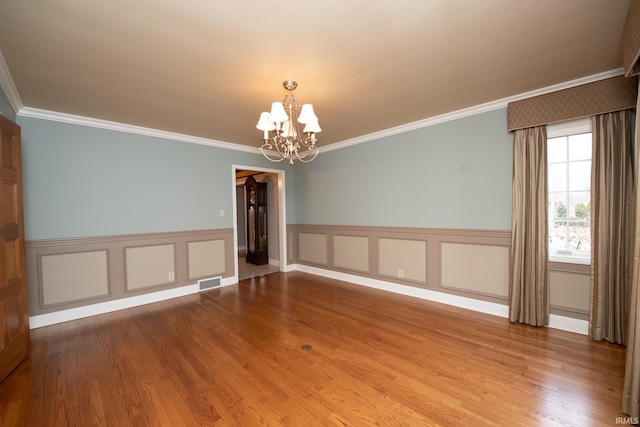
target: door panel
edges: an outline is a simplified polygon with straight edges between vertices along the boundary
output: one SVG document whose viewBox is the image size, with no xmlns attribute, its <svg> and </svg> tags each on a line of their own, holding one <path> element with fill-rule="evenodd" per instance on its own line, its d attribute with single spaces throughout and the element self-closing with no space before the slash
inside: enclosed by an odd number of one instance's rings
<svg viewBox="0 0 640 427">
<path fill-rule="evenodd" d="M 23 222 L 20 131 L 19 126 L 0 115 L 1 142 L 0 159 L 0 181 L 1 185 L 0 204 L 0 360 L 0 380 L 5 378 L 28 354 L 30 346 L 30 336 L 28 322 L 24 245 L 24 227 Z"/>
</svg>

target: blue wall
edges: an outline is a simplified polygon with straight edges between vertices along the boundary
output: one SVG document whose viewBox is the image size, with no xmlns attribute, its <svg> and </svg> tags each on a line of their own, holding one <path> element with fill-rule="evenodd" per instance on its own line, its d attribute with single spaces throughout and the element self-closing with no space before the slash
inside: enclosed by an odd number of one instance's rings
<svg viewBox="0 0 640 427">
<path fill-rule="evenodd" d="M 506 108 L 320 154 L 311 164 L 275 165 L 256 154 L 152 137 L 19 116 L 17 120 L 22 127 L 25 228 L 26 239 L 30 240 L 224 228 L 232 228 L 232 164 L 285 170 L 287 222 L 302 224 L 385 226 L 508 230 L 511 226 L 512 137 L 506 130 Z M 220 218 L 219 210 L 229 213 Z"/>
<path fill-rule="evenodd" d="M 320 154 L 314 162 L 296 170 L 296 220 L 301 224 L 391 226 L 511 230 L 512 154 L 513 136 L 507 132 L 507 114 L 505 108 L 428 127 L 413 131 Z"/>
<path fill-rule="evenodd" d="M 19 116 L 18 123 L 22 128 L 25 234 L 27 240 L 111 235 L 140 233 L 229 228 L 233 227 L 232 184 L 233 179 L 232 164 L 275 169 L 273 164 L 256 154 L 201 145 Z M 285 176 L 288 183 L 293 171 L 287 169 Z M 226 216 L 219 217 L 219 210 L 225 210 Z"/>
</svg>

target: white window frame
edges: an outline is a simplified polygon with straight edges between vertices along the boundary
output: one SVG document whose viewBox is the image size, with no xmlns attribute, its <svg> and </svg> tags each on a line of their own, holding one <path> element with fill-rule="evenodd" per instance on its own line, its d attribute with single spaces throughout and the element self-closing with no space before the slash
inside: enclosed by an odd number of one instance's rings
<svg viewBox="0 0 640 427">
<path fill-rule="evenodd" d="M 586 133 L 592 133 L 592 125 L 590 117 L 551 125 L 547 125 L 547 140 L 554 138 L 579 134 Z M 576 264 L 591 265 L 591 255 L 588 257 L 576 255 L 562 255 L 552 254 L 549 250 L 549 261 L 554 262 L 571 263 Z M 546 245 L 550 245 L 548 241 Z"/>
</svg>

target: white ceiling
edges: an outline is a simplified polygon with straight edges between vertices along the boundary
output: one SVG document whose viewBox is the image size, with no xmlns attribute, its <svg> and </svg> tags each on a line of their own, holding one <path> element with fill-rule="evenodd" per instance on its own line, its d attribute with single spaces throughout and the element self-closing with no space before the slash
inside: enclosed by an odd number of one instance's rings
<svg viewBox="0 0 640 427">
<path fill-rule="evenodd" d="M 320 147 L 378 131 L 595 74 L 618 69 L 622 66 L 620 41 L 630 0 L 325 0 L 321 1 L 217 0 L 42 0 L 26 1 L 0 0 L 0 48 L 24 106 L 122 123 L 256 147 L 262 134 L 255 128 L 259 113 L 284 96 L 282 81 L 292 79 L 300 83 L 296 94 L 300 103 L 313 103 L 324 132 L 318 135 Z"/>
</svg>

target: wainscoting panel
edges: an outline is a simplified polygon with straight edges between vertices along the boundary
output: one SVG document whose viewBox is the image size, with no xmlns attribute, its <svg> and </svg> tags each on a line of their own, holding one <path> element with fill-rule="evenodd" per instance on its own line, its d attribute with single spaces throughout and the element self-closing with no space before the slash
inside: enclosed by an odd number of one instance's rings
<svg viewBox="0 0 640 427">
<path fill-rule="evenodd" d="M 219 240 L 213 240 L 194 242 L 188 243 L 188 275 L 189 279 L 194 280 L 201 278 L 217 276 L 223 275 L 225 268 L 225 241 L 221 239 Z"/>
<path fill-rule="evenodd" d="M 311 233 L 306 232 L 298 234 L 298 252 L 297 257 L 300 261 L 312 264 L 325 266 L 328 265 L 328 238 L 327 234 Z"/>
<path fill-rule="evenodd" d="M 590 274 L 582 274 L 560 271 L 550 271 L 550 304 L 553 308 L 552 312 L 559 314 L 568 315 L 572 313 L 580 315 L 581 318 L 588 319 L 590 288 Z"/>
<path fill-rule="evenodd" d="M 333 253 L 334 263 L 336 267 L 367 273 L 369 272 L 369 243 L 367 237 L 357 236 L 335 235 L 333 238 Z"/>
<path fill-rule="evenodd" d="M 384 277 L 401 278 L 427 285 L 427 241 L 400 239 L 380 238 L 378 241 L 379 249 L 379 274 Z"/>
<path fill-rule="evenodd" d="M 41 296 L 40 303 L 43 307 L 52 306 L 71 301 L 86 301 L 91 300 L 109 295 L 108 254 L 106 250 L 45 255 L 39 258 L 40 269 L 42 278 Z"/>
<path fill-rule="evenodd" d="M 441 277 L 440 286 L 493 296 L 508 297 L 509 293 L 509 248 L 504 246 L 452 243 L 442 242 L 440 248 L 441 270 Z"/>
<path fill-rule="evenodd" d="M 29 315 L 33 316 L 165 290 L 195 284 L 198 278 L 211 275 L 224 277 L 234 277 L 233 229 L 209 230 L 160 233 L 30 241 L 25 242 L 25 248 L 29 301 Z"/>
<path fill-rule="evenodd" d="M 295 233 L 287 229 L 286 235 L 287 237 L 287 264 L 295 264 L 295 256 L 298 252 L 297 247 L 298 247 Z"/>
<path fill-rule="evenodd" d="M 289 246 L 289 257 L 296 264 L 307 265 L 389 282 L 503 304 L 508 304 L 508 267 L 511 238 L 511 232 L 502 230 L 475 230 L 390 227 L 311 225 L 288 225 L 287 231 L 295 245 Z M 440 247 L 446 243 L 444 257 Z M 469 264 L 470 257 L 476 260 Z"/>
<path fill-rule="evenodd" d="M 167 245 L 159 245 L 136 247 L 125 248 L 125 258 L 126 286 L 127 292 L 155 286 L 164 285 L 175 282 L 175 245 L 169 244 Z"/>
</svg>

